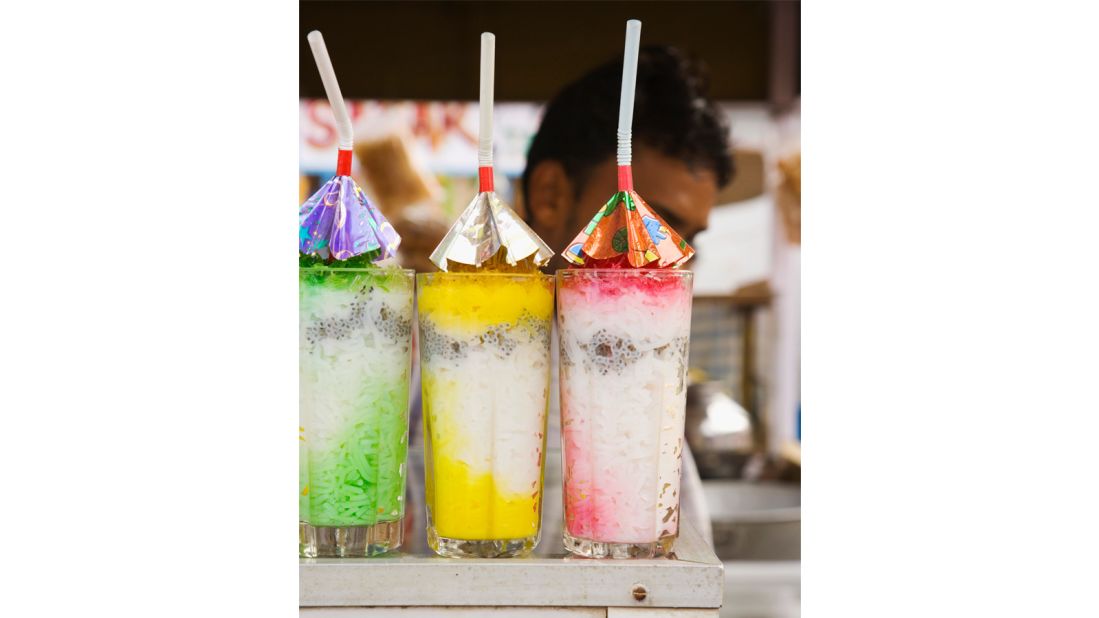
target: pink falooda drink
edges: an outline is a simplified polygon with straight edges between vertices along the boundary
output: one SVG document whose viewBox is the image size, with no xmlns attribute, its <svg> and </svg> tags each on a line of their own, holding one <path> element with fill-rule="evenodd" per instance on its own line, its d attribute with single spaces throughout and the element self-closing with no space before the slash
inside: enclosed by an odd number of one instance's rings
<svg viewBox="0 0 1099 618">
<path fill-rule="evenodd" d="M 691 272 L 675 270 L 692 257 L 693 249 L 633 190 L 631 128 L 641 23 L 632 19 L 627 22 L 619 121 L 617 133 L 618 192 L 603 205 L 563 252 L 564 259 L 583 269 L 558 271 L 557 278 L 564 480 L 565 548 L 572 553 L 590 557 L 653 557 L 670 552 L 679 530 L 680 474 L 684 432 L 687 363 L 692 287 Z"/>
<path fill-rule="evenodd" d="M 678 533 L 680 473 L 683 444 L 692 276 L 689 271 L 644 269 L 560 270 L 557 275 L 564 475 L 565 546 L 570 552 L 591 557 L 651 557 L 669 552 Z"/>
</svg>

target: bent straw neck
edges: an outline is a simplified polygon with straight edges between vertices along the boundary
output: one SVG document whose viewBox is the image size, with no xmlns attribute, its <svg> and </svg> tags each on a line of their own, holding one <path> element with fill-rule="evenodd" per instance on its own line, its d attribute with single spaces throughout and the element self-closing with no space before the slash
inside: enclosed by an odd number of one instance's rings
<svg viewBox="0 0 1099 618">
<path fill-rule="evenodd" d="M 307 37 L 331 107 L 336 120 L 336 128 L 339 139 L 339 149 L 350 151 L 353 146 L 353 140 L 352 123 L 337 80 L 333 66 L 322 35 L 319 31 L 311 31 Z"/>
</svg>

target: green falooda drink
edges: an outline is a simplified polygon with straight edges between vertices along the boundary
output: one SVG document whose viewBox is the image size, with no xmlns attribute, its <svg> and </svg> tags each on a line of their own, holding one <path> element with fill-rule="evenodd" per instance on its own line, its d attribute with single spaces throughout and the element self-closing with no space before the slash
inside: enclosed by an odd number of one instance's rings
<svg viewBox="0 0 1099 618">
<path fill-rule="evenodd" d="M 391 266 L 400 242 L 399 235 L 351 177 L 353 129 L 321 34 L 315 31 L 307 35 L 335 117 L 339 142 L 336 173 L 299 209 L 299 390 L 300 394 L 299 555 L 303 557 L 360 557 L 385 553 L 402 545 L 408 425 L 408 403 L 411 363 L 414 273 Z"/>
<path fill-rule="evenodd" d="M 304 557 L 373 555 L 397 548 L 402 540 L 408 424 L 408 403 L 414 285 L 412 271 L 375 268 L 351 269 L 316 267 L 300 270 L 300 507 L 300 554 Z"/>
</svg>

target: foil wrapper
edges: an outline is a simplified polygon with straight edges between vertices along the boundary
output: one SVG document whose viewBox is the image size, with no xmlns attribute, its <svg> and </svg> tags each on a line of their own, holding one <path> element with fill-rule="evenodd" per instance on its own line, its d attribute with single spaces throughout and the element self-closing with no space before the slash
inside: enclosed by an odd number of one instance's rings
<svg viewBox="0 0 1099 618">
<path fill-rule="evenodd" d="M 479 193 L 466 208 L 430 256 L 431 261 L 443 271 L 466 270 L 493 270 L 532 271 L 547 263 L 554 253 L 542 240 L 494 191 Z"/>
<path fill-rule="evenodd" d="M 299 252 L 304 255 L 314 255 L 325 259 L 346 260 L 363 254 L 373 261 L 380 261 L 394 256 L 401 241 L 400 236 L 379 210 L 370 203 L 362 190 L 350 176 L 338 175 L 329 180 L 303 204 L 299 212 Z"/>
<path fill-rule="evenodd" d="M 674 268 L 682 265 L 694 255 L 694 251 L 679 234 L 669 227 L 665 221 L 634 191 L 620 191 L 611 198 L 573 240 L 564 252 L 563 257 L 573 264 L 588 268 Z"/>
</svg>

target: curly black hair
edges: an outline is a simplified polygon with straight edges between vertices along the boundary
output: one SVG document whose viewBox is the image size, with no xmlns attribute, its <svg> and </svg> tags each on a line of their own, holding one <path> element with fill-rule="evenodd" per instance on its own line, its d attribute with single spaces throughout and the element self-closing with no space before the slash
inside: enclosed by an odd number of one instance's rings
<svg viewBox="0 0 1099 618">
<path fill-rule="evenodd" d="M 677 158 L 692 166 L 703 166 L 715 172 L 719 189 L 732 179 L 734 171 L 728 141 L 729 131 L 721 112 L 707 97 L 709 83 L 705 67 L 691 60 L 674 48 L 662 46 L 648 46 L 640 49 L 633 126 L 633 140 L 657 149 L 665 155 Z M 541 125 L 530 146 L 523 178 L 524 199 L 529 199 L 528 187 L 532 170 L 543 160 L 559 161 L 578 190 L 586 183 L 593 167 L 614 156 L 621 84 L 622 61 L 600 66 L 566 87 L 547 105 Z"/>
</svg>

